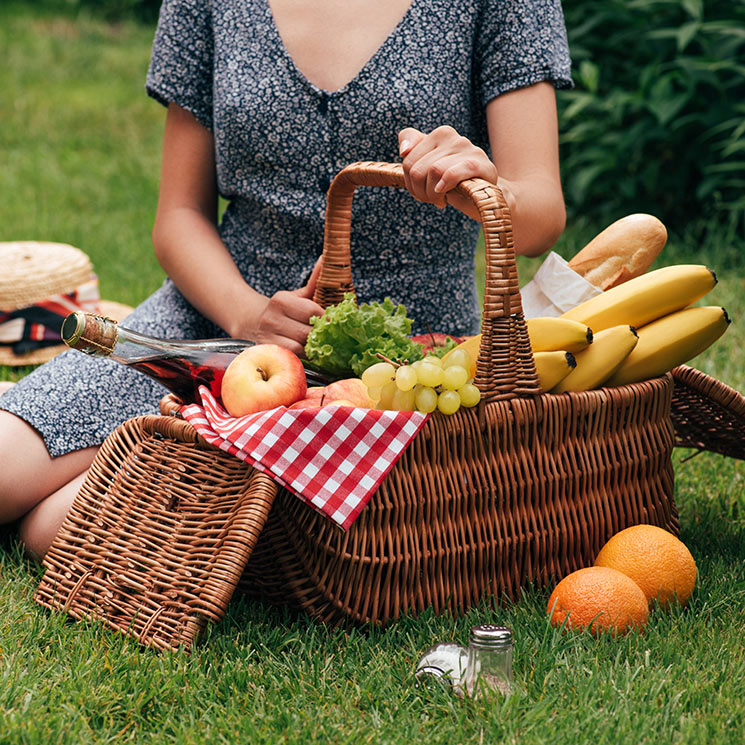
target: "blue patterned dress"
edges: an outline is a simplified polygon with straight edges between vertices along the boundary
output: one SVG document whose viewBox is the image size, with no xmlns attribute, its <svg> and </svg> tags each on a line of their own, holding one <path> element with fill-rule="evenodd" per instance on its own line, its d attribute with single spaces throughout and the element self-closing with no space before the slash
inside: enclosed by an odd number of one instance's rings
<svg viewBox="0 0 745 745">
<path fill-rule="evenodd" d="M 398 161 L 398 130 L 410 126 L 426 132 L 446 124 L 488 151 L 485 103 L 504 92 L 549 79 L 558 87 L 571 86 L 570 65 L 560 0 L 413 0 L 404 17 L 354 79 L 336 91 L 321 91 L 300 73 L 283 45 L 267 0 L 164 0 L 145 89 L 162 104 L 173 102 L 191 112 L 214 136 L 219 193 L 229 202 L 220 225 L 221 236 L 247 282 L 265 295 L 302 286 L 322 248 L 326 190 L 335 174 L 348 163 L 360 160 Z M 355 287 L 361 301 L 390 299 L 404 303 L 418 333 L 428 328 L 456 334 L 477 333 L 480 317 L 474 274 L 474 253 L 480 226 L 455 209 L 418 203 L 405 190 L 365 188 L 356 191 L 352 228 L 352 262 Z M 30 422 L 41 433 L 52 456 L 99 443 L 119 424 L 132 416 L 155 411 L 165 389 L 147 378 L 116 363 L 68 351 L 31 373 L 0 399 L 0 406 Z M 135 310 L 124 325 L 165 338 L 203 338 L 224 336 L 224 332 L 198 313 L 167 278 L 162 287 Z"/>
</svg>

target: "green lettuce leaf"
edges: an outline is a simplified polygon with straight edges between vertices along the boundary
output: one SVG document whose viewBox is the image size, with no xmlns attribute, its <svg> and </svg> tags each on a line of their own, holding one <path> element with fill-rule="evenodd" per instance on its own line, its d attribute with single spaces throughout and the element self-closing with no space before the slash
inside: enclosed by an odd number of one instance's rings
<svg viewBox="0 0 745 745">
<path fill-rule="evenodd" d="M 323 316 L 310 318 L 312 328 L 305 345 L 305 353 L 309 362 L 323 371 L 339 375 L 352 374 L 359 376 L 369 366 L 381 360 L 376 353 L 380 353 L 392 360 L 407 360 L 411 362 L 423 358 L 422 346 L 410 339 L 412 320 L 407 317 L 405 306 L 396 304 L 386 297 L 382 303 L 356 304 L 354 293 L 346 293 L 341 303 L 327 307 Z"/>
</svg>

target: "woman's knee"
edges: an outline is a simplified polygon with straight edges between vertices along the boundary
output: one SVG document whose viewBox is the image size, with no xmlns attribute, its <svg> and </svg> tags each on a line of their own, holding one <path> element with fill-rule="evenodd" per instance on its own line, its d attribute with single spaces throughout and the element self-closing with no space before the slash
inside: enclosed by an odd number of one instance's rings
<svg viewBox="0 0 745 745">
<path fill-rule="evenodd" d="M 0 523 L 10 522 L 29 512 L 42 500 L 63 486 L 88 468 L 95 455 L 97 447 L 72 452 L 58 458 L 51 458 L 39 433 L 23 420 L 7 412 L 0 411 L 0 508 Z"/>
</svg>

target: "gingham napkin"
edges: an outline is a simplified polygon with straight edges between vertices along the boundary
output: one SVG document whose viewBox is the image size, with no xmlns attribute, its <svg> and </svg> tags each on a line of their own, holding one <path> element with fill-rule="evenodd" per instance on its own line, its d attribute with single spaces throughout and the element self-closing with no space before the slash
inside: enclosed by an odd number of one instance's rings
<svg viewBox="0 0 745 745">
<path fill-rule="evenodd" d="M 344 529 L 349 528 L 397 460 L 424 424 L 428 415 L 418 412 L 383 411 L 330 405 L 317 409 L 280 407 L 237 418 L 231 417 L 205 387 L 199 387 L 203 405 L 191 404 L 182 407 L 181 414 L 205 440 L 247 462 L 259 470 L 268 474 L 307 503 L 333 520 Z"/>
</svg>

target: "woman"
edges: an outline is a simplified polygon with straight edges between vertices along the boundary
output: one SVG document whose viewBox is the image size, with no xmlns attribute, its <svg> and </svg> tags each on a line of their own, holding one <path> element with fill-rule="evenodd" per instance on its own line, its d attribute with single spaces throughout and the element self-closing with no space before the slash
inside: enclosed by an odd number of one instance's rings
<svg viewBox="0 0 745 745">
<path fill-rule="evenodd" d="M 127 319 L 127 326 L 164 338 L 229 336 L 278 343 L 300 353 L 313 317 L 323 310 L 311 299 L 322 242 L 326 190 L 336 172 L 355 160 L 403 161 L 407 190 L 360 189 L 355 196 L 352 243 L 354 284 L 361 299 L 403 301 L 418 333 L 429 327 L 455 334 L 476 333 L 480 316 L 472 262 L 479 231 L 472 206 L 450 190 L 463 179 L 478 176 L 501 186 L 512 213 L 517 252 L 535 256 L 549 249 L 563 229 L 565 216 L 559 174 L 554 87 L 570 86 L 568 54 L 560 0 L 477 0 L 455 3 L 444 0 L 265 0 L 166 0 L 163 5 L 147 79 L 147 93 L 167 106 L 160 193 L 153 235 L 154 249 L 169 279 Z M 101 442 L 121 421 L 156 409 L 164 390 L 156 383 L 111 361 L 91 359 L 71 350 L 33 372 L 0 398 L 0 453 L 0 523 L 20 519 L 21 537 L 32 556 L 42 557 L 54 537 Z M 217 194 L 229 201 L 218 226 Z"/>
</svg>

